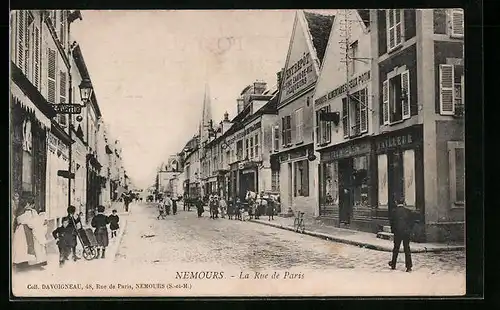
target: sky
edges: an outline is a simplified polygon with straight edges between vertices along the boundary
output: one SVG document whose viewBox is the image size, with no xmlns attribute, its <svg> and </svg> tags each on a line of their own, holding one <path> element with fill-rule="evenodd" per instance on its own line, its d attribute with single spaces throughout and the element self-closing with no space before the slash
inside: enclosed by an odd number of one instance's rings
<svg viewBox="0 0 500 310">
<path fill-rule="evenodd" d="M 245 11 L 85 11 L 81 12 L 84 20 L 71 23 L 72 36 L 79 44 L 89 71 L 103 119 L 109 129 L 112 138 L 120 140 L 123 151 L 124 167 L 134 184 L 142 188 L 153 185 L 157 167 L 171 155 L 180 151 L 188 140 L 197 133 L 201 115 L 205 83 L 209 86 L 214 124 L 222 120 L 224 112 L 228 111 L 230 119 L 236 115 L 236 100 L 242 89 L 256 80 L 265 80 L 270 87 L 276 85 L 276 73 L 284 66 L 296 11 L 289 10 Z"/>
</svg>

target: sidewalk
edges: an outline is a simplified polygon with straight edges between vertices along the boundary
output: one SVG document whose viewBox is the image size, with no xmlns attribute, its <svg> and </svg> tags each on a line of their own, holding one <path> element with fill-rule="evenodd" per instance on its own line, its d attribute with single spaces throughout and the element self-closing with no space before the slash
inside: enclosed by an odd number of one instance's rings
<svg viewBox="0 0 500 310">
<path fill-rule="evenodd" d="M 313 219 L 304 219 L 305 229 L 304 234 L 317 237 L 324 239 L 380 251 L 392 252 L 393 245 L 392 241 L 377 238 L 375 234 L 359 231 L 335 227 L 325 224 L 319 220 Z M 465 250 L 464 245 L 451 245 L 436 243 L 417 243 L 415 242 L 411 244 L 411 252 L 415 253 L 456 251 Z M 279 217 L 275 217 L 274 221 L 268 221 L 267 217 L 257 220 L 253 219 L 249 221 L 291 231 L 296 231 L 293 227 L 294 221 L 294 217 L 287 218 Z M 404 252 L 401 247 L 400 252 Z"/>
</svg>

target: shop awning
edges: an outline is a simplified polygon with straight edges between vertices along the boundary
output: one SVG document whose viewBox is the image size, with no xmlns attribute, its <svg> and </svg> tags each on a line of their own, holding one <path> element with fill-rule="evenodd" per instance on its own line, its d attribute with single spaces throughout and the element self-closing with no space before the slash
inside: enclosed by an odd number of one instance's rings
<svg viewBox="0 0 500 310">
<path fill-rule="evenodd" d="M 11 93 L 15 104 L 19 104 L 22 108 L 28 112 L 34 113 L 35 116 L 40 123 L 43 128 L 47 130 L 51 129 L 51 120 L 42 112 L 41 112 L 29 98 L 19 87 L 16 83 L 11 83 Z"/>
</svg>

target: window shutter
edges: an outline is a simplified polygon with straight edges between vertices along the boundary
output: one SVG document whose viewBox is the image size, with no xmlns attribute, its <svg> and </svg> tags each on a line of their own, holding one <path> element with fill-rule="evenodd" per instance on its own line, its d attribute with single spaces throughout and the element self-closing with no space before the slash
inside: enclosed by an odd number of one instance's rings
<svg viewBox="0 0 500 310">
<path fill-rule="evenodd" d="M 24 41 L 25 45 L 24 50 L 24 72 L 27 77 L 30 77 L 29 71 L 29 67 L 30 61 L 29 62 L 30 57 L 29 52 L 30 54 L 30 28 L 31 22 L 33 18 L 30 13 L 26 13 L 25 20 L 26 24 L 25 25 Z"/>
<path fill-rule="evenodd" d="M 22 70 L 24 69 L 24 60 L 25 54 L 24 50 L 25 44 L 24 38 L 25 32 L 25 11 L 20 10 L 19 12 L 18 10 L 18 27 L 17 32 L 18 36 L 17 47 L 18 48 L 17 63 L 18 67 Z"/>
<path fill-rule="evenodd" d="M 454 115 L 454 69 L 453 65 L 441 64 L 440 67 L 439 77 L 440 85 L 440 113 L 443 115 Z"/>
<path fill-rule="evenodd" d="M 383 124 L 389 124 L 389 81 L 387 80 L 386 79 L 383 83 L 383 106 L 382 104 L 383 112 Z"/>
<path fill-rule="evenodd" d="M 464 75 L 462 75 L 461 78 L 461 102 L 463 110 L 465 111 L 465 88 Z"/>
<path fill-rule="evenodd" d="M 349 136 L 349 114 L 348 103 L 347 98 L 342 98 L 342 114 L 343 132 L 344 138 Z"/>
<path fill-rule="evenodd" d="M 324 140 L 325 143 L 330 143 L 331 141 L 331 122 L 325 122 L 324 124 L 325 126 L 326 136 Z M 325 107 L 325 109 L 327 113 L 331 112 L 331 106 L 329 105 Z"/>
<path fill-rule="evenodd" d="M 59 38 L 61 43 L 65 48 L 65 21 L 64 23 L 65 15 L 65 11 L 63 10 L 61 10 L 59 16 L 60 21 L 59 22 L 60 25 L 59 30 Z"/>
<path fill-rule="evenodd" d="M 40 64 L 40 32 L 39 28 L 35 27 L 34 38 L 34 54 L 33 61 L 34 59 L 33 77 L 34 85 L 38 88 L 39 88 Z"/>
<path fill-rule="evenodd" d="M 395 21 L 394 31 L 395 33 L 395 42 L 394 46 L 398 46 L 402 41 L 402 30 L 403 32 L 402 26 L 401 17 L 403 10 L 396 9 L 397 10 L 394 10 L 395 17 L 394 15 Z"/>
<path fill-rule="evenodd" d="M 364 90 L 360 91 L 360 102 L 361 100 L 360 112 L 361 116 L 360 117 L 360 133 L 364 133 L 368 131 L 368 90 L 366 87 Z"/>
<path fill-rule="evenodd" d="M 60 71 L 60 91 L 61 103 L 65 103 L 66 95 L 66 74 L 64 71 Z"/>
<path fill-rule="evenodd" d="M 451 36 L 454 37 L 463 37 L 464 35 L 464 19 L 463 10 L 461 9 L 452 9 L 451 16 Z"/>
<path fill-rule="evenodd" d="M 402 105 L 402 118 L 405 119 L 409 119 L 411 115 L 410 106 L 410 82 L 409 71 L 407 70 L 401 74 L 401 88 L 402 92 L 405 96 L 404 100 L 401 101 Z"/>
<path fill-rule="evenodd" d="M 48 88 L 47 100 L 51 103 L 55 103 L 56 99 L 56 55 L 55 50 L 53 50 L 49 48 L 48 51 Z"/>
<path fill-rule="evenodd" d="M 282 142 L 282 146 L 285 146 L 286 144 L 286 122 L 285 117 L 282 117 L 281 122 L 281 132 Z"/>
<path fill-rule="evenodd" d="M 388 50 L 392 49 L 394 47 L 394 43 L 395 41 L 393 28 L 394 26 L 394 21 L 393 17 L 394 17 L 392 10 L 386 10 L 386 24 L 387 38 L 387 42 Z"/>
<path fill-rule="evenodd" d="M 293 114 L 289 115 L 290 123 L 291 125 L 289 126 L 290 130 L 289 135 L 289 143 L 287 144 L 291 144 L 292 143 L 292 139 L 295 140 L 296 140 L 296 136 L 297 132 L 296 124 L 298 123 L 295 116 L 296 116 L 295 113 L 291 113 Z M 293 142 L 298 142 L 296 141 L 295 141 Z"/>
</svg>

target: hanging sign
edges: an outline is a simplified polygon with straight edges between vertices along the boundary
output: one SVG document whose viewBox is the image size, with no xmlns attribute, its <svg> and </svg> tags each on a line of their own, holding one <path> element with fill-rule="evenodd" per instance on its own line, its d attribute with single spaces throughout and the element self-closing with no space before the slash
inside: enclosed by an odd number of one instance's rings
<svg viewBox="0 0 500 310">
<path fill-rule="evenodd" d="M 82 106 L 78 104 L 51 104 L 51 106 L 55 111 L 58 114 L 80 114 L 82 110 Z"/>
</svg>

